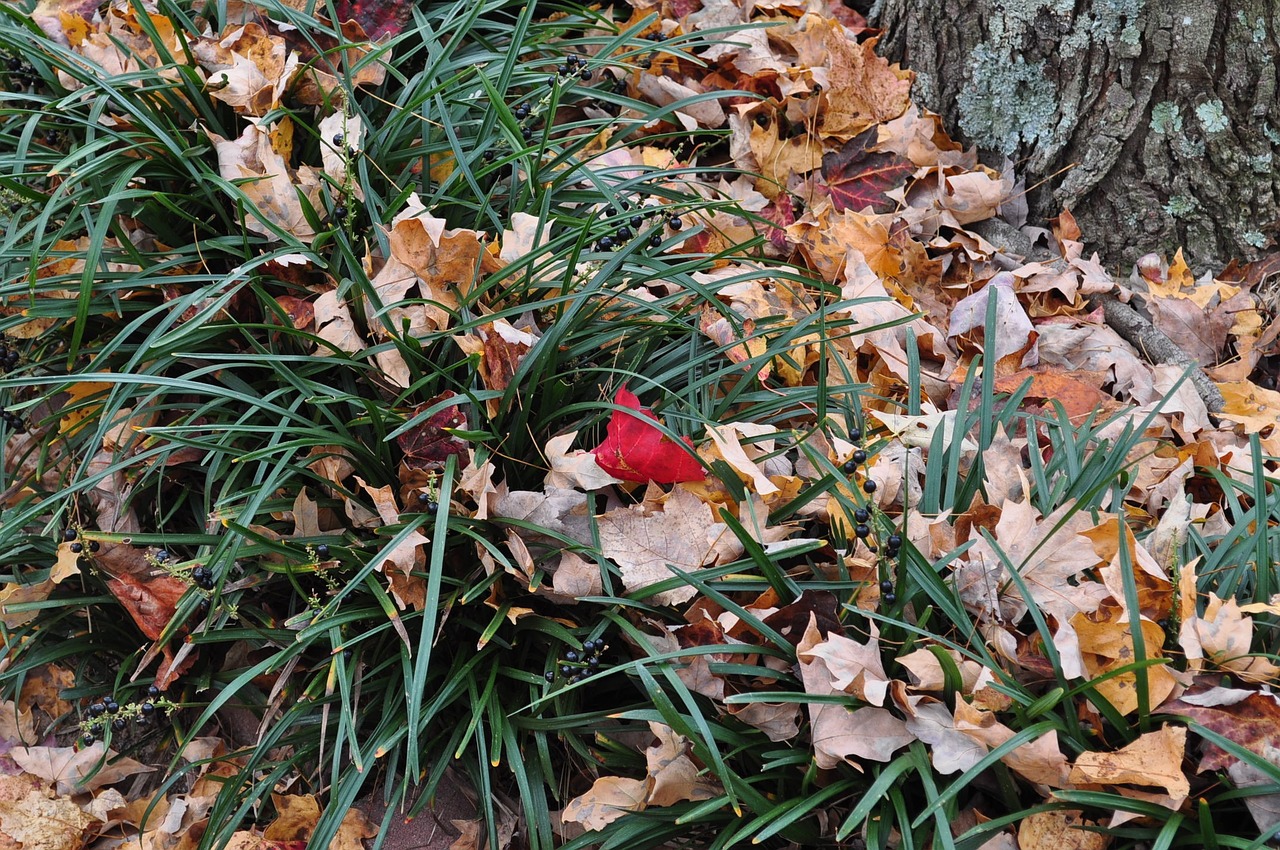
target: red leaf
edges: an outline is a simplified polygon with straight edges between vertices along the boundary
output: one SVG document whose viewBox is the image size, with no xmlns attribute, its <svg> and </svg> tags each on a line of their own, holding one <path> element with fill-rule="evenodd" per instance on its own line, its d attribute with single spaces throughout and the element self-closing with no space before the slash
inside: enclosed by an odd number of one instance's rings
<svg viewBox="0 0 1280 850">
<path fill-rule="evenodd" d="M 437 470 L 442 469 L 449 455 L 466 455 L 467 443 L 450 433 L 450 429 L 467 429 L 467 416 L 458 405 L 450 405 L 438 411 L 419 424 L 398 436 L 397 442 L 405 454 L 405 464 L 411 468 Z M 444 393 L 433 398 L 416 409 L 415 415 L 449 398 L 463 398 L 454 394 Z"/>
<path fill-rule="evenodd" d="M 790 193 L 779 193 L 778 197 L 759 212 L 761 217 L 772 222 L 778 226 L 768 228 L 768 237 L 771 243 L 780 250 L 785 250 L 789 247 L 786 232 L 782 229 L 795 222 L 796 218 Z"/>
<path fill-rule="evenodd" d="M 1162 712 L 1184 716 L 1256 753 L 1263 754 L 1268 747 L 1280 746 L 1280 706 L 1271 695 L 1253 694 L 1238 703 L 1213 706 L 1202 706 L 1187 703 L 1179 699 L 1164 703 L 1158 710 Z M 1203 745 L 1203 756 L 1197 772 L 1224 769 L 1237 761 L 1236 757 L 1207 740 Z"/>
<path fill-rule="evenodd" d="M 651 412 L 641 406 L 638 397 L 624 388 L 619 388 L 614 403 L 638 413 L 632 414 L 615 410 L 608 424 L 606 439 L 592 451 L 600 467 L 610 474 L 625 481 L 667 483 L 702 480 L 705 476 L 702 464 L 682 447 L 664 435 L 662 431 L 647 421 L 658 421 Z M 685 436 L 684 443 L 692 448 L 692 442 Z"/>
<path fill-rule="evenodd" d="M 898 204 L 886 196 L 887 192 L 902 186 L 915 169 L 914 163 L 894 153 L 877 153 L 870 150 L 877 138 L 877 128 L 873 127 L 848 141 L 839 152 L 828 153 L 823 156 L 822 174 L 828 186 L 833 205 L 838 212 L 848 208 L 857 212 L 870 205 L 876 213 L 892 212 Z"/>
<path fill-rule="evenodd" d="M 398 35 L 403 31 L 412 15 L 412 4 L 399 0 L 338 0 L 335 5 L 340 20 L 355 20 L 360 24 L 370 40 L 376 40 L 388 35 Z"/>
</svg>

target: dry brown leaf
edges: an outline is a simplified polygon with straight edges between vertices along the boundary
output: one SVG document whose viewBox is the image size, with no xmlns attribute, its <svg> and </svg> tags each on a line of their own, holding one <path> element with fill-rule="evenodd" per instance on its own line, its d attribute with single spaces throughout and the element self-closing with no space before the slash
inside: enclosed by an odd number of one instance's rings
<svg viewBox="0 0 1280 850">
<path fill-rule="evenodd" d="M 686 488 L 677 485 L 668 496 L 661 511 L 646 512 L 644 506 L 621 507 L 599 516 L 599 538 L 603 554 L 619 566 L 625 588 L 634 590 L 675 576 L 667 565 L 672 565 L 684 572 L 695 572 L 716 558 L 716 545 L 727 532 L 727 525 L 713 521 L 711 509 Z M 653 595 L 653 600 L 659 604 L 678 604 L 692 598 L 697 591 L 691 586 L 685 585 Z"/>
<path fill-rule="evenodd" d="M 97 820 L 65 795 L 53 797 L 42 791 L 32 790 L 21 800 L 11 801 L 0 798 L 0 846 L 30 850 L 79 850 L 86 842 L 88 828 Z"/>
<path fill-rule="evenodd" d="M 50 782 L 58 794 L 66 796 L 98 789 L 139 773 L 150 772 L 156 769 L 119 755 L 113 750 L 105 751 L 106 763 L 94 772 L 104 757 L 104 744 L 100 743 L 78 750 L 72 747 L 15 747 L 8 756 L 28 773 Z"/>
<path fill-rule="evenodd" d="M 1021 850 L 1103 850 L 1110 844 L 1110 836 L 1101 832 L 1088 831 L 1085 827 L 1096 827 L 1098 823 L 1085 819 L 1079 811 L 1059 810 L 1033 813 L 1022 820 L 1018 826 L 1018 845 Z"/>
<path fill-rule="evenodd" d="M 288 51 L 284 37 L 269 34 L 257 23 L 252 22 L 236 27 L 229 27 L 219 40 L 196 39 L 191 50 L 203 68 L 210 72 L 205 85 L 212 97 L 228 104 L 242 115 L 261 117 L 279 107 L 282 96 L 298 70 L 299 58 L 296 52 Z"/>
<path fill-rule="evenodd" d="M 1078 756 L 1071 770 L 1070 778 L 1073 783 L 1086 783 L 1110 785 L 1123 784 L 1161 787 L 1174 799 L 1185 799 L 1190 790 L 1190 784 L 1182 768 L 1186 746 L 1187 729 L 1182 726 L 1165 725 L 1156 731 L 1144 734 L 1130 744 L 1114 752 L 1086 752 Z"/>
<path fill-rule="evenodd" d="M 251 122 L 237 139 L 229 140 L 206 130 L 217 151 L 220 173 L 223 178 L 236 184 L 253 206 L 246 213 L 246 226 L 255 233 L 270 238 L 278 238 L 277 230 L 282 231 L 308 244 L 317 234 L 305 217 L 299 195 L 306 198 L 313 209 L 321 209 L 320 181 L 312 167 L 303 166 L 295 173 L 290 169 L 286 157 L 273 146 L 272 130 Z"/>
<path fill-rule="evenodd" d="M 545 485 L 549 488 L 561 489 L 578 488 L 589 491 L 601 489 L 612 484 L 622 483 L 621 479 L 616 478 L 601 469 L 594 453 L 583 450 L 568 451 L 578 433 L 574 431 L 548 440 L 544 452 L 550 468 L 544 480 Z"/>
<path fill-rule="evenodd" d="M 563 821 L 578 823 L 590 831 L 598 831 L 630 812 L 644 811 L 646 800 L 653 783 L 651 776 L 641 780 L 606 775 L 596 780 L 588 791 L 568 802 L 561 816 Z"/>
<path fill-rule="evenodd" d="M 654 806 L 665 806 L 684 801 L 700 801 L 710 799 L 722 792 L 720 785 L 701 771 L 689 755 L 690 747 L 688 740 L 664 724 L 650 721 L 649 727 L 659 741 L 645 750 L 648 774 L 652 782 L 645 805 Z"/>
</svg>

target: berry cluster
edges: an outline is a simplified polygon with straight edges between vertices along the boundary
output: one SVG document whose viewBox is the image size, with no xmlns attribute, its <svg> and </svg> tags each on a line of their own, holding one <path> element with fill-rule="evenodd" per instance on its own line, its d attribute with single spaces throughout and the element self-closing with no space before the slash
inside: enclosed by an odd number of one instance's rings
<svg viewBox="0 0 1280 850">
<path fill-rule="evenodd" d="M 636 204 L 626 200 L 619 200 L 617 206 L 621 213 L 612 231 L 598 238 L 594 246 L 597 251 L 606 252 L 619 250 L 632 240 L 644 225 L 646 220 L 666 214 L 663 205 L 646 205 L 638 200 Z M 674 232 L 680 231 L 684 225 L 683 219 L 676 215 L 668 215 L 665 224 Z M 652 249 L 660 248 L 663 242 L 663 235 L 655 230 L 647 239 L 647 246 Z"/>
<path fill-rule="evenodd" d="M 588 640 L 583 642 L 581 652 L 571 649 L 565 652 L 556 669 L 549 670 L 543 675 L 548 683 L 554 683 L 557 677 L 557 670 L 567 684 L 575 684 L 599 672 L 601 661 L 601 654 L 607 647 L 603 639 Z"/>
<path fill-rule="evenodd" d="M 100 543 L 97 541 L 90 541 L 86 544 L 81 538 L 79 530 L 69 527 L 63 531 L 62 537 L 64 542 L 70 543 L 69 547 L 70 551 L 76 554 L 80 554 L 84 553 L 86 549 L 91 553 L 97 553 L 100 549 Z"/>
<path fill-rule="evenodd" d="M 440 505 L 434 494 L 424 490 L 418 493 L 416 498 L 422 512 L 430 516 L 436 515 L 440 509 Z"/>
<path fill-rule="evenodd" d="M 114 695 L 109 695 L 100 701 L 92 703 L 88 708 L 88 719 L 81 722 L 82 735 L 81 742 L 88 747 L 100 738 L 105 738 L 108 727 L 115 732 L 123 732 L 128 726 L 128 720 L 132 719 L 139 726 L 146 726 L 155 715 L 158 708 L 170 709 L 173 704 L 167 703 L 158 706 L 155 700 L 160 699 L 163 693 L 156 685 L 152 684 L 147 688 L 145 701 L 139 703 L 122 706 L 117 701 Z"/>
<path fill-rule="evenodd" d="M 867 548 L 873 553 L 879 553 L 880 547 L 867 539 L 872 535 L 870 502 L 868 507 L 857 508 L 854 512 L 855 527 L 853 532 L 857 538 L 866 542 Z M 843 465 L 842 469 L 846 475 L 855 475 L 859 468 L 868 461 L 868 453 L 862 448 L 857 446 Z M 891 533 L 883 541 L 885 558 L 891 561 L 899 555 L 903 537 L 896 533 Z M 897 600 L 894 583 L 887 579 L 879 583 L 883 602 L 889 605 L 895 604 Z M 862 484 L 863 491 L 869 496 L 875 493 L 878 484 L 868 477 Z M 856 443 L 862 439 L 861 429 L 853 428 L 850 433 L 850 440 Z"/>
<path fill-rule="evenodd" d="M 26 429 L 26 422 L 21 416 L 11 411 L 0 405 L 0 419 L 9 429 L 18 433 L 25 433 Z"/>
<path fill-rule="evenodd" d="M 558 76 L 562 78 L 574 75 L 585 81 L 590 81 L 594 76 L 593 72 L 588 66 L 587 60 L 576 53 L 569 53 L 564 58 L 564 62 L 557 69 Z"/>
<path fill-rule="evenodd" d="M 17 88 L 24 89 L 36 85 L 40 80 L 33 66 L 17 55 L 12 55 L 8 58 L 6 66 L 9 80 Z"/>
<path fill-rule="evenodd" d="M 7 374 L 13 370 L 18 364 L 20 360 L 20 355 L 17 350 L 9 347 L 7 340 L 0 338 L 0 371 Z"/>
<path fill-rule="evenodd" d="M 214 589 L 215 584 L 213 571 L 207 567 L 202 565 L 195 566 L 191 573 L 192 579 L 199 588 L 206 591 L 210 591 Z"/>
</svg>

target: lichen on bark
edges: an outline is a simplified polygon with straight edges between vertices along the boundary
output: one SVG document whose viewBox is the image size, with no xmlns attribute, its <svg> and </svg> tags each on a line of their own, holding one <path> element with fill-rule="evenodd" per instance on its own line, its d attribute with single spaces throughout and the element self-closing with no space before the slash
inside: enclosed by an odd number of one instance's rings
<svg viewBox="0 0 1280 850">
<path fill-rule="evenodd" d="M 1004 0 L 882 0 L 874 22 L 885 30 L 881 51 L 918 73 L 917 98 L 946 117 L 949 127 L 966 140 L 1013 157 L 1027 173 L 1029 185 L 1044 179 L 1028 198 L 1033 216 L 1046 217 L 1071 207 L 1088 240 L 1117 266 L 1149 251 L 1185 247 L 1196 271 L 1221 265 L 1232 257 L 1253 258 L 1280 243 L 1280 44 L 1280 4 L 1271 0 Z"/>
</svg>

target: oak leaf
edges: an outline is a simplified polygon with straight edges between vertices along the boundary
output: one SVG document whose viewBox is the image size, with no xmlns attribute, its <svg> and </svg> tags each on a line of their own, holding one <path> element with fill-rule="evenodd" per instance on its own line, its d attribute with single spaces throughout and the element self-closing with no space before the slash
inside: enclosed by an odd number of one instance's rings
<svg viewBox="0 0 1280 850">
<path fill-rule="evenodd" d="M 641 780 L 606 775 L 596 780 L 588 791 L 568 802 L 561 816 L 563 821 L 582 824 L 588 831 L 599 831 L 629 812 L 642 812 L 647 805 L 646 799 L 653 784 L 652 776 Z"/>
<path fill-rule="evenodd" d="M 1186 694 L 1159 707 L 1157 711 L 1186 717 L 1254 752 L 1264 756 L 1268 749 L 1280 749 L 1280 701 L 1273 694 L 1247 690 L 1218 688 L 1195 694 Z M 1197 769 L 1200 773 L 1221 770 L 1240 761 L 1235 757 L 1211 742 L 1205 741 L 1202 745 L 1202 757 Z M 1210 695 L 1224 691 L 1231 693 L 1209 700 Z"/>
</svg>

